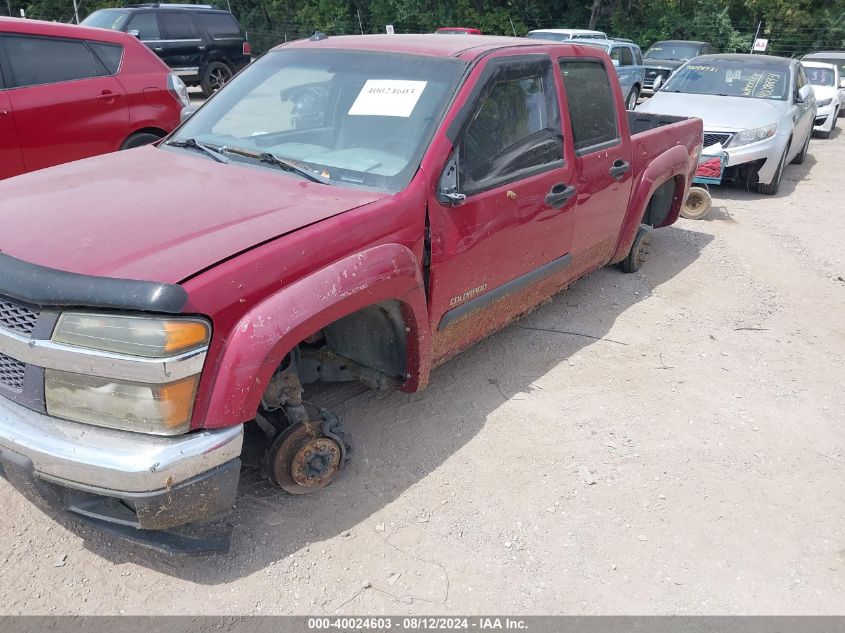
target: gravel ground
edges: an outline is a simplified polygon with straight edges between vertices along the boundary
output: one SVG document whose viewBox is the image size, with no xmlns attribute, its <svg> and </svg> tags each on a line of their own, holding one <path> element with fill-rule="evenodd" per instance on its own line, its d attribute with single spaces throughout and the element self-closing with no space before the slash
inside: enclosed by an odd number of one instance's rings
<svg viewBox="0 0 845 633">
<path fill-rule="evenodd" d="M 70 523 L 54 523 L 0 480 L 0 612 L 7 614 L 507 613 L 600 614 L 829 614 L 845 612 L 845 487 L 843 483 L 843 358 L 845 354 L 843 164 L 844 137 L 836 132 L 832 140 L 813 140 L 805 165 L 788 167 L 781 193 L 773 198 L 727 188 L 716 192 L 716 206 L 706 221 L 684 221 L 655 233 L 650 258 L 640 273 L 626 276 L 611 268 L 598 271 L 540 309 L 437 370 L 428 391 L 416 395 L 364 396 L 341 411 L 357 438 L 357 453 L 345 477 L 317 495 L 289 497 L 246 475 L 232 520 L 237 525 L 230 554 L 196 559 L 173 559 L 151 554 Z"/>
</svg>

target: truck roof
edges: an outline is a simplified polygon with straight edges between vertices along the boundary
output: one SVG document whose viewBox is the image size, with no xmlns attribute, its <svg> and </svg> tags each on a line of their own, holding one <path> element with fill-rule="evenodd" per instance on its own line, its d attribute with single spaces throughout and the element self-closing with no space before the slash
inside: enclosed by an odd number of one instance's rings
<svg viewBox="0 0 845 633">
<path fill-rule="evenodd" d="M 431 34 L 400 35 L 379 34 L 375 35 L 334 36 L 317 39 L 302 39 L 277 46 L 272 50 L 280 50 L 286 48 L 316 48 L 388 52 L 435 57 L 457 57 L 469 52 L 475 53 L 474 57 L 496 49 L 511 47 L 532 47 L 557 45 L 553 42 L 544 42 L 523 38 L 499 36 L 455 34 Z"/>
</svg>

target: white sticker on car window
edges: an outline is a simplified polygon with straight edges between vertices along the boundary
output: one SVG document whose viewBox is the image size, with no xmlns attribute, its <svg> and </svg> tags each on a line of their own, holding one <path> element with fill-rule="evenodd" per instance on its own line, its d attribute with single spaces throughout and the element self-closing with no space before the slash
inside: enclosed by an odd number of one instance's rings
<svg viewBox="0 0 845 633">
<path fill-rule="evenodd" d="M 380 80 L 372 79 L 366 81 L 355 101 L 348 112 L 349 116 L 379 116 L 410 117 L 427 84 L 427 81 L 395 80 Z"/>
</svg>

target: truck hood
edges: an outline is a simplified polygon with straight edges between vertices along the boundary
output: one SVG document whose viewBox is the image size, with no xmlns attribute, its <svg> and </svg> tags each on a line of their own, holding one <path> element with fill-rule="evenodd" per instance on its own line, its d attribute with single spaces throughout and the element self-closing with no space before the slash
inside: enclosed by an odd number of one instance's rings
<svg viewBox="0 0 845 633">
<path fill-rule="evenodd" d="M 685 62 L 681 61 L 644 58 L 643 63 L 646 69 L 668 69 L 674 72 L 678 68 Z"/>
<path fill-rule="evenodd" d="M 101 276 L 176 283 L 224 259 L 273 238 L 385 197 L 389 194 L 315 183 L 274 169 L 234 163 L 224 165 L 198 155 L 147 147 L 106 155 L 35 172 L 0 182 L 0 252 L 26 261 L 66 271 Z"/>
<path fill-rule="evenodd" d="M 638 107 L 638 110 L 660 114 L 702 118 L 705 131 L 727 130 L 733 131 L 758 128 L 777 123 L 788 106 L 786 101 L 755 99 L 751 98 L 664 92 L 659 90 L 653 97 Z"/>
</svg>

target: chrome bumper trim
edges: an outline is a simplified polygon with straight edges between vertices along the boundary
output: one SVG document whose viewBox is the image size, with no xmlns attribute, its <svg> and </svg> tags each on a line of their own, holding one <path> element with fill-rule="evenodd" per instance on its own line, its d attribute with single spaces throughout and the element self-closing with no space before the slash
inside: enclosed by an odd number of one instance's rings
<svg viewBox="0 0 845 633">
<path fill-rule="evenodd" d="M 202 348 L 167 358 L 146 358 L 112 353 L 58 343 L 48 340 L 33 339 L 0 327 L 0 353 L 26 364 L 39 367 L 126 381 L 160 384 L 172 382 L 198 373 L 202 370 L 207 348 Z"/>
<path fill-rule="evenodd" d="M 187 67 L 183 68 L 172 68 L 171 71 L 175 74 L 180 77 L 189 76 L 194 76 L 198 75 L 199 71 L 199 67 Z"/>
<path fill-rule="evenodd" d="M 108 429 L 54 418 L 32 411 L 0 396 L 0 451 L 5 448 L 32 461 L 37 476 L 71 487 L 93 487 L 109 492 L 148 492 L 169 488 L 239 457 L 243 439 L 243 425 L 238 425 L 224 429 L 199 431 L 180 436 L 162 437 Z"/>
</svg>

